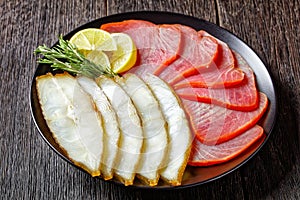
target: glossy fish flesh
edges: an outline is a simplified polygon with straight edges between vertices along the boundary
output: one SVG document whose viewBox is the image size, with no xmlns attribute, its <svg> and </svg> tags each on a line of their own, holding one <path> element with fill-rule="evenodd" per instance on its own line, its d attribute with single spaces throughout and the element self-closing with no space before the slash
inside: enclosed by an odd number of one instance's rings
<svg viewBox="0 0 300 200">
<path fill-rule="evenodd" d="M 36 80 L 38 95 L 43 114 L 47 124 L 55 139 L 61 148 L 65 150 L 68 155 L 69 159 L 73 161 L 76 165 L 84 169 L 93 176 L 99 176 L 100 172 L 101 160 L 103 152 L 103 130 L 100 116 L 98 114 L 90 98 L 79 86 L 75 78 L 66 73 L 53 76 L 49 73 L 39 77 Z"/>
<path fill-rule="evenodd" d="M 191 145 L 192 139 L 188 121 L 179 100 L 174 92 L 166 83 L 156 76 L 149 74 L 143 78 L 154 94 L 158 101 L 165 119 L 168 124 L 168 135 L 169 139 L 168 148 L 168 152 L 165 161 L 164 166 L 160 173 L 161 177 L 167 182 L 173 185 L 180 185 L 185 168 L 187 164 L 188 159 L 191 149 Z"/>
<path fill-rule="evenodd" d="M 117 79 L 117 81 L 127 93 L 130 97 L 137 110 L 141 120 L 143 130 L 144 138 L 141 159 L 139 162 L 139 166 L 137 170 L 137 175 L 141 180 L 145 181 L 148 185 L 153 186 L 157 185 L 159 178 L 159 171 L 166 154 L 168 140 L 166 127 L 167 125 L 160 108 L 160 106 L 153 94 L 143 80 L 133 74 L 126 74 L 123 78 Z"/>
<path fill-rule="evenodd" d="M 104 147 L 101 167 L 101 171 L 102 177 L 106 180 L 113 178 L 113 169 L 118 149 L 118 145 L 120 133 L 117 116 L 110 103 L 104 93 L 100 88 L 95 81 L 89 78 L 82 76 L 77 76 L 77 80 L 80 85 L 86 93 L 88 93 L 93 100 L 98 111 L 101 114 L 104 131 Z"/>
<path fill-rule="evenodd" d="M 140 158 L 143 142 L 143 132 L 140 120 L 137 111 L 132 102 L 130 98 L 120 85 L 117 84 L 113 79 L 102 76 L 98 78 L 97 77 L 96 81 L 98 85 L 103 91 L 110 102 L 117 116 L 121 132 L 118 152 L 116 161 L 115 166 L 115 175 L 126 185 L 132 185 L 135 177 L 136 172 Z"/>
</svg>

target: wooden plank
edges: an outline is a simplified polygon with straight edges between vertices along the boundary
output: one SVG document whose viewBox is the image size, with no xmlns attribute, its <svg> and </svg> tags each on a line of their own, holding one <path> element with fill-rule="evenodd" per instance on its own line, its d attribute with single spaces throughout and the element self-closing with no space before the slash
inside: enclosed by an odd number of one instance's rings
<svg viewBox="0 0 300 200">
<path fill-rule="evenodd" d="M 155 0 L 144 1 L 134 0 L 123 1 L 117 0 L 111 0 L 107 5 L 107 13 L 108 15 L 127 12 L 140 11 L 148 10 L 157 11 L 163 11 L 179 13 L 190 15 L 195 17 L 204 19 L 214 23 L 216 22 L 216 17 L 215 4 L 212 0 L 211 2 L 202 0 L 201 1 L 189 0 L 182 1 L 176 0 L 157 1 Z"/>
<path fill-rule="evenodd" d="M 64 34 L 82 24 L 99 17 L 106 15 L 106 10 L 103 2 L 99 3 L 92 1 L 88 2 L 76 1 L 6 1 L 0 5 L 1 13 L 1 49 L 0 60 L 1 78 L 0 82 L 1 86 L 1 108 L 0 121 L 3 128 L 0 135 L 1 199 L 60 199 L 69 198 L 74 199 L 88 197 L 97 197 L 101 199 L 107 195 L 107 186 L 97 179 L 91 179 L 91 177 L 81 172 L 68 164 L 54 153 L 46 144 L 39 135 L 31 119 L 28 99 L 31 80 L 36 67 L 36 56 L 33 55 L 33 50 L 39 45 L 44 44 L 51 45 L 56 41 L 59 34 Z M 103 184 L 104 189 L 101 193 Z"/>
<path fill-rule="evenodd" d="M 273 1 L 269 2 L 263 1 L 219 1 L 218 4 L 220 9 L 219 13 L 222 26 L 232 31 L 250 45 L 258 54 L 266 64 L 270 72 L 277 87 L 278 105 L 278 122 L 271 137 L 269 142 L 253 161 L 243 167 L 242 174 L 244 182 L 244 192 L 250 199 L 254 199 L 258 196 L 264 197 L 271 194 L 275 197 L 283 193 L 288 196 L 290 190 L 294 191 L 299 190 L 295 193 L 290 193 L 290 197 L 300 196 L 300 190 L 295 188 L 300 186 L 300 172 L 297 166 L 300 162 L 299 137 L 299 113 L 300 91 L 299 87 L 300 81 L 300 60 L 299 53 L 300 43 L 299 39 L 300 35 L 299 27 L 299 1 L 291 1 L 287 3 L 283 1 Z M 295 183 L 291 182 L 287 182 L 281 186 L 280 190 L 272 191 L 285 176 L 295 179 Z M 287 191 L 282 191 L 282 187 Z"/>
<path fill-rule="evenodd" d="M 0 1 L 0 24 L 2 28 L 0 32 L 1 43 L 0 52 L 0 92 L 1 96 L 0 107 L 0 122 L 2 126 L 0 133 L 0 194 L 3 199 L 168 199 L 193 199 L 197 198 L 222 199 L 259 199 L 270 198 L 295 199 L 300 198 L 300 152 L 299 148 L 300 100 L 300 57 L 299 0 L 294 0 L 287 3 L 278 0 L 270 2 L 254 0 L 240 1 L 200 1 L 190 0 L 184 1 L 174 0 L 148 1 L 142 2 L 135 0 L 88 1 L 70 0 L 48 1 L 44 0 L 32 1 L 10 0 L 12 1 Z M 93 178 L 68 164 L 52 151 L 38 134 L 30 115 L 28 96 L 32 77 L 36 67 L 36 57 L 32 53 L 37 46 L 42 44 L 51 45 L 57 41 L 58 34 L 64 34 L 85 23 L 97 18 L 110 14 L 143 10 L 155 10 L 176 12 L 186 14 L 217 23 L 238 35 L 250 45 L 261 57 L 266 63 L 277 85 L 279 117 L 270 140 L 260 153 L 239 170 L 216 181 L 192 189 L 169 191 L 156 191 L 134 190 L 112 184 Z"/>
</svg>

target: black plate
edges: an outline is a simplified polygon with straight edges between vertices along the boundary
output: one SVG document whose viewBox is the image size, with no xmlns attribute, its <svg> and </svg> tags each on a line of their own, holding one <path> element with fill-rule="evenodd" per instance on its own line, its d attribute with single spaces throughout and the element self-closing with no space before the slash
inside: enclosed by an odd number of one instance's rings
<svg viewBox="0 0 300 200">
<path fill-rule="evenodd" d="M 186 25 L 192 27 L 197 30 L 204 30 L 221 40 L 227 43 L 232 49 L 240 54 L 248 63 L 255 73 L 259 90 L 266 94 L 270 103 L 267 111 L 260 123 L 263 127 L 267 136 L 253 145 L 244 153 L 231 161 L 218 165 L 210 167 L 187 167 L 183 179 L 182 186 L 174 187 L 165 184 L 162 182 L 157 186 L 152 188 L 169 189 L 190 187 L 206 183 L 219 178 L 235 170 L 245 163 L 259 151 L 261 147 L 265 144 L 271 133 L 276 117 L 276 96 L 274 87 L 270 76 L 264 64 L 254 51 L 238 37 L 226 30 L 214 24 L 201 19 L 196 18 L 179 14 L 164 12 L 151 12 L 145 11 L 143 12 L 135 12 L 118 14 L 101 18 L 88 23 L 74 30 L 64 37 L 68 39 L 79 30 L 92 27 L 95 28 L 99 28 L 101 24 L 131 19 L 141 19 L 150 21 L 157 24 L 167 24 L 177 23 Z M 40 106 L 37 97 L 35 78 L 52 70 L 49 67 L 49 66 L 39 64 L 33 78 L 30 95 L 32 116 L 37 127 L 41 135 L 51 148 L 63 158 L 70 163 L 72 163 L 65 155 L 54 140 L 51 133 L 48 128 L 41 112 Z M 133 187 L 146 188 L 151 188 L 138 182 L 137 181 Z M 121 184 L 117 181 L 113 180 L 114 183 Z"/>
</svg>

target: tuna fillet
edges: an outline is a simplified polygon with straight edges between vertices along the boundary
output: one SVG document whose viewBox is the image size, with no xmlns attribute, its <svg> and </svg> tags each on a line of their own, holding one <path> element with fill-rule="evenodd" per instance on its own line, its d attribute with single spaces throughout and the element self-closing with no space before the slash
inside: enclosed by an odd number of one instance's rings
<svg viewBox="0 0 300 200">
<path fill-rule="evenodd" d="M 228 88 L 210 89 L 212 88 L 182 88 L 176 90 L 177 94 L 182 98 L 194 101 L 197 101 L 206 103 L 210 103 L 225 107 L 231 109 L 243 111 L 248 111 L 255 110 L 258 106 L 258 92 L 256 87 L 255 78 L 252 69 L 248 65 L 246 61 L 239 55 L 235 54 L 239 68 L 246 74 L 241 84 L 234 87 Z"/>
<path fill-rule="evenodd" d="M 268 100 L 266 95 L 260 92 L 259 103 L 259 107 L 255 110 L 250 112 L 246 112 L 233 110 L 211 104 L 202 103 L 194 101 L 183 100 L 183 104 L 186 111 L 190 119 L 190 123 L 193 131 L 199 141 L 207 145 L 213 145 L 222 143 L 227 141 L 239 135 L 257 123 L 257 122 L 262 116 L 266 110 L 268 105 Z"/>
<path fill-rule="evenodd" d="M 145 75 L 147 73 L 154 73 L 154 71 L 164 67 L 175 60 L 177 58 L 180 47 L 181 41 L 181 33 L 179 29 L 174 26 L 170 25 L 155 25 L 151 23 L 145 21 L 139 20 L 128 20 L 122 22 L 104 24 L 100 28 L 111 33 L 114 32 L 120 32 L 128 34 L 133 40 L 137 48 L 138 52 L 138 59 L 136 65 L 128 72 L 141 76 Z"/>
<path fill-rule="evenodd" d="M 155 70 L 155 74 L 160 76 L 163 79 L 170 84 L 173 84 L 181 80 L 185 77 L 187 77 L 195 74 L 199 74 L 199 70 L 207 69 L 214 60 L 217 55 L 218 49 L 218 43 L 214 38 L 210 37 L 199 37 L 196 31 L 189 27 L 181 25 L 172 25 L 177 27 L 181 31 L 182 35 L 182 43 L 181 48 L 179 54 L 179 58 L 168 66 L 163 71 L 159 70 Z"/>
<path fill-rule="evenodd" d="M 228 141 L 218 145 L 210 146 L 206 145 L 202 143 L 196 139 L 193 141 L 192 152 L 191 152 L 188 164 L 194 166 L 208 166 L 222 163 L 230 160 L 239 155 L 249 148 L 253 144 L 257 141 L 264 136 L 264 131 L 259 125 L 255 125 L 255 126 L 251 128 L 242 134 Z"/>
<path fill-rule="evenodd" d="M 227 44 L 217 39 L 216 39 L 219 45 L 218 48 L 218 54 L 215 58 L 214 61 L 206 71 L 199 71 L 200 73 L 189 77 L 183 76 L 184 80 L 179 82 L 176 80 L 171 81 L 170 84 L 175 84 L 175 88 L 192 87 L 203 87 L 218 88 L 231 87 L 239 84 L 243 81 L 244 77 L 244 73 L 241 69 L 237 67 L 239 65 L 235 61 L 234 55 L 230 49 Z M 214 37 L 203 31 L 199 31 L 198 34 L 199 37 Z"/>
</svg>

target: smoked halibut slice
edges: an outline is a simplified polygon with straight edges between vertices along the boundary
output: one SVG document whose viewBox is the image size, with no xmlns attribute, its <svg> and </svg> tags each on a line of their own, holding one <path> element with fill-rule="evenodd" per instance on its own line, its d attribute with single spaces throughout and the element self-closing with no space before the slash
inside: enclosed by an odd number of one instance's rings
<svg viewBox="0 0 300 200">
<path fill-rule="evenodd" d="M 190 88 L 192 87 L 177 89 L 176 92 L 180 97 L 185 99 L 207 103 L 215 104 L 221 106 L 231 109 L 242 111 L 249 111 L 254 110 L 258 107 L 259 101 L 259 96 L 255 80 L 255 76 L 252 70 L 248 65 L 246 61 L 239 55 L 235 54 L 237 61 L 238 67 L 244 72 L 245 76 L 242 82 L 238 85 L 233 87 L 227 88 L 217 88 L 219 89 L 211 88 Z"/>
<path fill-rule="evenodd" d="M 222 107 L 216 105 L 203 103 L 194 101 L 183 100 L 183 104 L 187 114 L 188 114 L 190 119 L 190 123 L 194 133 L 199 141 L 207 145 L 213 145 L 222 143 L 232 139 L 237 136 L 241 134 L 248 129 L 256 124 L 258 120 L 262 117 L 268 106 L 268 101 L 267 96 L 263 93 L 259 93 L 259 106 L 256 110 L 247 112 L 233 110 Z"/>
<path fill-rule="evenodd" d="M 258 125 L 256 125 L 249 129 L 240 135 L 228 141 L 221 144 L 210 146 L 203 144 L 199 140 L 195 139 L 193 142 L 192 151 L 189 160 L 188 164 L 194 166 L 209 166 L 222 163 L 230 160 L 234 158 L 240 154 L 245 151 L 253 144 L 257 141 L 264 136 L 263 128 Z"/>
<path fill-rule="evenodd" d="M 181 184 L 182 177 L 187 164 L 187 163 L 191 148 L 191 141 L 192 143 L 190 128 L 184 111 L 180 104 L 180 102 L 175 93 L 165 82 L 158 77 L 150 74 L 143 78 L 154 94 L 158 101 L 160 105 L 163 115 L 168 124 L 168 135 L 169 139 L 168 148 L 168 152 L 162 169 L 160 173 L 162 179 L 172 185 L 176 186 Z"/>
<path fill-rule="evenodd" d="M 159 178 L 159 170 L 161 169 L 163 160 L 166 155 L 168 140 L 166 126 L 167 125 L 160 108 L 159 104 L 151 91 L 145 83 L 145 82 L 135 75 L 133 74 L 126 74 L 121 78 L 117 79 L 117 81 L 127 93 L 130 97 L 137 110 L 140 117 L 144 135 L 143 146 L 139 163 L 137 170 L 137 176 L 146 183 L 151 186 L 157 185 Z"/>
<path fill-rule="evenodd" d="M 120 135 L 119 126 L 116 114 L 107 98 L 104 93 L 99 87 L 95 81 L 89 78 L 82 76 L 77 76 L 77 80 L 80 85 L 85 92 L 89 94 L 93 101 L 99 113 L 101 114 L 104 131 L 104 145 L 102 161 L 101 168 L 101 173 L 102 177 L 106 180 L 113 178 L 113 169 L 118 149 L 118 144 Z"/>
<path fill-rule="evenodd" d="M 113 79 L 102 76 L 98 78 L 97 77 L 96 81 L 98 85 L 103 91 L 110 102 L 113 108 L 116 113 L 119 124 L 120 130 L 120 138 L 119 147 L 115 164 L 114 168 L 116 177 L 120 179 L 125 185 L 132 185 L 135 177 L 136 172 L 140 159 L 141 152 L 143 143 L 143 132 L 139 116 L 136 109 L 127 93 L 122 89 L 120 85 L 116 83 Z"/>
<path fill-rule="evenodd" d="M 43 114 L 49 128 L 60 147 L 65 150 L 69 159 L 73 161 L 78 166 L 84 169 L 93 176 L 99 176 L 100 172 L 101 160 L 103 152 L 103 130 L 101 124 L 101 119 L 94 107 L 92 102 L 88 95 L 80 87 L 74 78 L 66 73 L 62 74 L 58 74 L 54 76 L 49 73 L 48 74 L 40 76 L 36 79 L 38 95 Z"/>
</svg>

